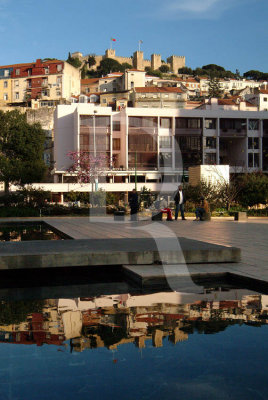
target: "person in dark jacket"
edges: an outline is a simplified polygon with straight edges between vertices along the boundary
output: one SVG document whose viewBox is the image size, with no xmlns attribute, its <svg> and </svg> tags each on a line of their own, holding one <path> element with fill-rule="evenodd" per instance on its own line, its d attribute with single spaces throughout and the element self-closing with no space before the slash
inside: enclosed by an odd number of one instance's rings
<svg viewBox="0 0 268 400">
<path fill-rule="evenodd" d="M 174 197 L 175 205 L 175 220 L 177 220 L 179 212 L 180 210 L 182 220 L 186 220 L 186 219 L 184 215 L 184 209 L 185 197 L 183 191 L 182 185 L 179 185 Z"/>
<path fill-rule="evenodd" d="M 131 221 L 137 221 L 138 217 L 137 212 L 138 214 L 139 206 L 138 195 L 136 190 L 134 188 L 133 190 L 130 198 L 129 205 L 131 210 L 130 215 L 131 213 Z"/>
</svg>

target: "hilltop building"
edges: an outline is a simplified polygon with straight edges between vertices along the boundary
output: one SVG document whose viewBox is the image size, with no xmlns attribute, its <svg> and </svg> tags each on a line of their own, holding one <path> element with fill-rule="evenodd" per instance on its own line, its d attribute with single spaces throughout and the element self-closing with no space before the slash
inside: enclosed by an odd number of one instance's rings
<svg viewBox="0 0 268 400">
<path fill-rule="evenodd" d="M 34 108 L 45 106 L 53 106 L 66 101 L 73 95 L 78 95 L 80 92 L 80 71 L 64 61 L 56 60 L 45 60 L 37 59 L 36 62 L 31 63 L 17 64 L 5 66 L 0 66 L 0 106 L 12 105 L 15 106 L 29 106 L 29 104 Z"/>
<path fill-rule="evenodd" d="M 96 70 L 102 60 L 109 58 L 113 59 L 117 61 L 121 64 L 126 63 L 130 64 L 134 68 L 140 70 L 145 70 L 146 66 L 154 70 L 158 69 L 162 65 L 166 65 L 169 67 L 170 71 L 177 74 L 179 69 L 185 66 L 185 57 L 173 55 L 168 57 L 166 61 L 162 60 L 161 54 L 151 54 L 151 60 L 144 59 L 144 55 L 142 51 L 138 51 L 134 52 L 132 57 L 126 57 L 116 56 L 115 49 L 107 49 L 104 55 L 94 55 L 97 64 L 89 68 Z M 79 58 L 80 61 L 85 62 L 87 61 L 89 55 L 84 55 L 80 52 L 75 52 L 70 55 L 75 58 Z"/>
</svg>

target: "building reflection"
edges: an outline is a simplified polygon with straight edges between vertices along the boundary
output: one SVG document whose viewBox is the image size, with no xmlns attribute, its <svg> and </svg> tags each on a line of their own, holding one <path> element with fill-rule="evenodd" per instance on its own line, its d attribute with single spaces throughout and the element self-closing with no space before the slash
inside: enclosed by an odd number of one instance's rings
<svg viewBox="0 0 268 400">
<path fill-rule="evenodd" d="M 61 299 L 51 299 L 40 302 L 20 302 L 12 303 L 2 302 L 0 309 L 0 343 L 8 343 L 40 346 L 44 344 L 69 347 L 70 351 L 80 352 L 89 349 L 104 347 L 113 350 L 126 343 L 132 343 L 138 348 L 143 349 L 149 344 L 155 347 L 162 347 L 168 341 L 174 344 L 188 340 L 190 335 L 196 332 L 210 334 L 219 332 L 234 324 L 248 324 L 254 326 L 260 326 L 268 323 L 268 296 L 240 289 L 226 291 L 222 289 L 212 289 L 202 294 L 185 294 L 174 292 L 165 292 L 135 296 L 128 294 L 103 296 L 91 298 Z"/>
</svg>

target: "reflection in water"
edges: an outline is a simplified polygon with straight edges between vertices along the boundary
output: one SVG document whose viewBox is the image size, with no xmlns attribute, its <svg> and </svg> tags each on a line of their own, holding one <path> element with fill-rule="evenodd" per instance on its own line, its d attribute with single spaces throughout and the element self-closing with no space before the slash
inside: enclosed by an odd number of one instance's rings
<svg viewBox="0 0 268 400">
<path fill-rule="evenodd" d="M 188 340 L 194 332 L 210 334 L 222 331 L 234 324 L 247 324 L 253 326 L 260 326 L 268 323 L 268 296 L 240 289 L 226 291 L 210 289 L 209 293 L 199 294 L 185 294 L 174 292 L 166 292 L 143 295 L 120 294 L 88 298 L 62 299 L 52 299 L 40 301 L 16 302 L 1 302 L 0 309 L 0 342 L 7 343 L 26 344 L 68 346 L 70 351 L 82 352 L 86 349 L 92 349 L 104 347 L 114 351 L 118 346 L 128 343 L 132 343 L 140 349 L 145 347 L 149 341 L 155 347 L 163 347 L 165 337 L 174 344 Z"/>
<path fill-rule="evenodd" d="M 59 234 L 51 230 L 51 228 L 47 224 L 43 223 L 0 223 L 0 242 L 3 241 L 7 242 L 8 241 L 14 241 L 21 242 L 19 241 L 40 240 L 61 240 L 64 238 Z"/>
</svg>

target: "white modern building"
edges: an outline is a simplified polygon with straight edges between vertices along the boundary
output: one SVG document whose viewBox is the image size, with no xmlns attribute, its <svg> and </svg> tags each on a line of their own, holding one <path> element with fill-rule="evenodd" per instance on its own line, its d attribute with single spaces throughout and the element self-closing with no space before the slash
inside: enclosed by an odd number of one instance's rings
<svg viewBox="0 0 268 400">
<path fill-rule="evenodd" d="M 109 107 L 99 107 L 92 104 L 58 105 L 55 114 L 55 142 L 54 157 L 55 161 L 54 178 L 55 191 L 62 192 L 73 190 L 86 191 L 91 189 L 76 182 L 77 178 L 67 172 L 71 165 L 71 161 L 67 154 L 71 151 L 84 151 L 107 155 L 109 160 L 105 174 L 99 180 L 99 187 L 107 191 L 118 192 L 130 192 L 134 187 L 136 169 L 138 189 L 144 186 L 153 191 L 169 193 L 174 191 L 183 177 L 188 176 L 188 167 L 199 165 L 229 165 L 231 174 L 238 173 L 260 171 L 268 172 L 268 112 L 223 110 L 136 108 L 126 108 L 120 111 L 114 111 Z"/>
</svg>

